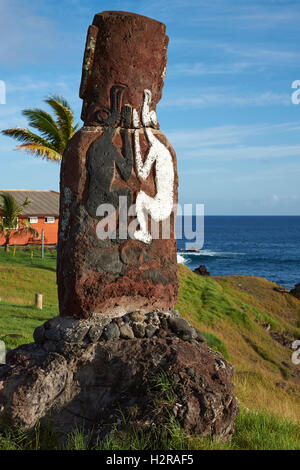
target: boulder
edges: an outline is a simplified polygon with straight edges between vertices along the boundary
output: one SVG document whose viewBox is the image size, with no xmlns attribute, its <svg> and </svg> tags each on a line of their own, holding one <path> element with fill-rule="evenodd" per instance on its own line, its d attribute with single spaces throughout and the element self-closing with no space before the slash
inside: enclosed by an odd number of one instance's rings
<svg viewBox="0 0 300 470">
<path fill-rule="evenodd" d="M 44 422 L 50 419 L 55 431 L 62 436 L 79 427 L 93 433 L 93 439 L 103 441 L 119 421 L 120 409 L 127 421 L 147 432 L 162 425 L 167 425 L 170 416 L 177 420 L 187 432 L 201 436 L 208 435 L 226 441 L 234 432 L 234 421 L 238 411 L 237 399 L 233 395 L 232 377 L 234 369 L 219 353 L 214 351 L 198 335 L 188 335 L 189 322 L 171 322 L 172 312 L 158 312 L 157 317 L 161 320 L 159 332 L 164 332 L 163 337 L 134 338 L 130 321 L 120 327 L 120 337 L 102 339 L 96 342 L 87 341 L 88 335 L 83 338 L 72 336 L 73 342 L 60 340 L 56 342 L 44 338 L 45 344 L 34 343 L 17 348 L 7 354 L 7 364 L 0 367 L 0 424 L 4 422 L 30 428 L 40 419 Z M 119 328 L 113 320 L 103 331 Z M 152 335 L 156 326 L 150 323 L 146 326 L 146 337 L 152 328 Z M 62 336 L 63 329 L 56 319 L 55 324 Z M 165 385 L 162 389 L 159 385 L 162 377 Z M 168 330 L 171 323 L 173 331 Z M 83 328 L 82 320 L 78 320 Z"/>
<path fill-rule="evenodd" d="M 205 265 L 200 265 L 198 268 L 194 269 L 194 273 L 195 273 L 202 276 L 210 276 L 210 274 L 207 269 Z"/>
<path fill-rule="evenodd" d="M 290 293 L 291 294 L 297 298 L 300 299 L 300 283 L 299 283 L 295 285 L 294 289 L 291 290 Z"/>
</svg>

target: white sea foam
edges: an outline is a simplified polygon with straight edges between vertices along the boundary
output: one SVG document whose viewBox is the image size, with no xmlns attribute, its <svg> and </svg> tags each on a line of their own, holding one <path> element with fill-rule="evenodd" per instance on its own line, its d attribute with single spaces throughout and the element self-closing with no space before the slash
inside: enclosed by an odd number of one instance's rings
<svg viewBox="0 0 300 470">
<path fill-rule="evenodd" d="M 186 259 L 184 258 L 185 257 L 177 253 L 177 262 L 180 263 L 185 263 L 186 261 Z"/>
<path fill-rule="evenodd" d="M 187 261 L 185 257 L 197 256 L 201 257 L 202 256 L 215 257 L 219 256 L 222 257 L 229 257 L 241 255 L 245 255 L 245 253 L 229 252 L 217 252 L 209 250 L 202 250 L 198 252 L 191 251 L 187 251 L 183 253 L 179 252 L 176 256 L 185 259 L 182 261 L 183 260 L 177 261 L 183 263 Z"/>
</svg>

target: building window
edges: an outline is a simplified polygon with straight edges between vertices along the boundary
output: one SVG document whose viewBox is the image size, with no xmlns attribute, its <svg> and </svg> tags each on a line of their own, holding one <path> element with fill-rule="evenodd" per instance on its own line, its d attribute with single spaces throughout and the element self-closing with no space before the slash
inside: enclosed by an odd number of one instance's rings
<svg viewBox="0 0 300 470">
<path fill-rule="evenodd" d="M 49 217 L 45 217 L 45 223 L 55 223 L 55 217 L 53 217 L 47 216 Z"/>
<path fill-rule="evenodd" d="M 30 223 L 31 224 L 37 224 L 38 222 L 38 217 L 29 217 L 28 220 Z"/>
</svg>

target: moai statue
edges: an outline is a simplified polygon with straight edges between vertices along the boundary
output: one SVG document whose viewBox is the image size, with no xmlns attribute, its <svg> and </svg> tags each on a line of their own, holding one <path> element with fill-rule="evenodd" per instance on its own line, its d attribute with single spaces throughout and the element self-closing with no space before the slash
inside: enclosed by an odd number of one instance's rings
<svg viewBox="0 0 300 470">
<path fill-rule="evenodd" d="M 160 130 L 156 115 L 156 105 L 161 98 L 164 78 L 166 73 L 166 56 L 168 41 L 163 24 L 150 18 L 130 13 L 112 11 L 95 15 L 93 23 L 89 28 L 84 56 L 80 96 L 83 100 L 82 117 L 84 125 L 70 141 L 64 154 L 61 169 L 60 194 L 60 213 L 57 280 L 61 315 L 87 318 L 99 314 L 118 316 L 138 309 L 145 313 L 160 309 L 170 309 L 176 303 L 178 287 L 177 268 L 177 251 L 174 225 L 176 212 L 178 182 L 175 152 L 164 135 Z"/>
</svg>

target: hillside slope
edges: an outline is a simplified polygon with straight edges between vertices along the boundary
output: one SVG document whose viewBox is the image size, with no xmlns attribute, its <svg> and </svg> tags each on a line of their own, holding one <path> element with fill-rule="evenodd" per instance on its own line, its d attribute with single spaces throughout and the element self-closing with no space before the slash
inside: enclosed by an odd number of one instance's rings
<svg viewBox="0 0 300 470">
<path fill-rule="evenodd" d="M 180 264 L 180 290 L 177 308 L 193 325 L 205 333 L 211 346 L 223 353 L 236 368 L 234 380 L 236 394 L 241 404 L 250 409 L 266 409 L 279 416 L 287 418 L 300 423 L 300 367 L 293 364 L 291 360 L 291 342 L 300 337 L 300 301 L 289 294 L 279 292 L 275 283 L 262 278 L 243 276 L 229 276 L 210 278 L 198 276 L 184 266 Z"/>
<path fill-rule="evenodd" d="M 300 366 L 292 365 L 290 345 L 293 339 L 300 338 L 300 300 L 275 290 L 277 285 L 262 278 L 243 276 L 232 276 L 205 278 L 195 274 L 183 265 L 179 265 L 180 281 L 180 289 L 177 307 L 182 315 L 205 334 L 210 345 L 221 352 L 236 368 L 234 379 L 236 395 L 239 399 L 241 405 L 247 408 L 268 410 L 276 415 L 300 423 Z M 32 259 L 29 252 L 17 252 L 15 257 L 0 251 L 0 337 L 10 349 L 31 340 L 34 328 L 46 320 L 58 314 L 58 307 L 55 268 L 55 253 L 46 251 L 46 259 L 42 260 L 36 256 Z M 41 311 L 34 308 L 34 294 L 38 292 L 44 293 L 44 309 Z"/>
</svg>

